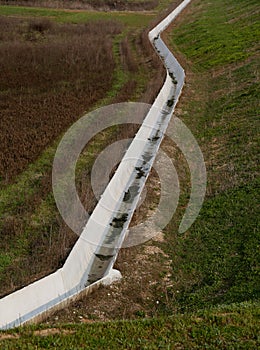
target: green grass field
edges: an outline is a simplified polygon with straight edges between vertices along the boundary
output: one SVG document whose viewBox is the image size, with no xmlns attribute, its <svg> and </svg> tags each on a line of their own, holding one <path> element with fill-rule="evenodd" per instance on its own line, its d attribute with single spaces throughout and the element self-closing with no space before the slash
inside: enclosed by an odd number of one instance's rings
<svg viewBox="0 0 260 350">
<path fill-rule="evenodd" d="M 92 349 L 137 349 L 206 349 L 256 349 L 259 344 L 259 328 L 257 324 L 260 314 L 257 304 L 243 303 L 245 304 L 235 304 L 228 307 L 220 307 L 189 314 L 177 314 L 167 317 L 161 317 L 152 319 L 129 321 L 121 321 L 106 323 L 98 323 L 86 325 L 63 325 L 56 328 L 30 327 L 25 327 L 3 334 L 6 338 L 1 340 L 1 349 L 9 350 L 14 349 Z"/>
<path fill-rule="evenodd" d="M 187 311 L 221 304 L 254 300 L 259 300 L 260 292 L 260 276 L 259 263 L 260 259 L 259 212 L 259 175 L 258 171 L 259 121 L 258 117 L 259 107 L 258 99 L 259 93 L 257 50 L 257 37 L 259 37 L 259 23 L 257 19 L 257 1 L 220 1 L 206 5 L 198 0 L 193 3 L 168 37 L 187 70 L 188 87 L 181 103 L 182 119 L 193 132 L 203 151 L 208 173 L 208 186 L 206 200 L 199 216 L 195 223 L 183 237 L 174 234 L 178 223 L 172 223 L 167 230 L 167 245 L 165 249 L 173 260 L 172 273 L 178 294 L 173 289 L 169 290 L 168 298 L 172 299 L 172 303 L 168 300 L 165 306 Z"/>
<path fill-rule="evenodd" d="M 164 292 L 156 296 L 160 302 L 153 318 L 77 325 L 59 324 L 48 333 L 47 326 L 24 327 L 4 333 L 0 345 L 4 349 L 173 349 L 257 349 L 260 345 L 260 302 L 260 283 L 259 189 L 258 157 L 259 141 L 258 97 L 259 93 L 259 66 L 257 54 L 257 39 L 259 35 L 258 0 L 220 0 L 212 2 L 194 0 L 166 35 L 168 43 L 177 55 L 187 73 L 186 85 L 177 111 L 178 115 L 194 134 L 204 154 L 208 175 L 207 196 L 201 212 L 194 225 L 182 236 L 177 231 L 187 200 L 189 189 L 184 188 L 181 205 L 173 220 L 164 231 L 167 241 L 158 244 L 171 260 L 171 284 Z"/>
<path fill-rule="evenodd" d="M 58 22 L 63 23 L 84 23 L 90 20 L 102 20 L 115 19 L 121 21 L 129 27 L 143 27 L 144 24 L 148 24 L 151 19 L 155 16 L 155 13 L 147 13 L 137 12 L 133 13 L 117 12 L 83 11 L 70 11 L 54 9 L 46 8 L 34 8 L 19 6 L 0 6 L 0 14 L 7 16 L 16 16 L 41 17 L 45 17 L 53 19 Z"/>
</svg>

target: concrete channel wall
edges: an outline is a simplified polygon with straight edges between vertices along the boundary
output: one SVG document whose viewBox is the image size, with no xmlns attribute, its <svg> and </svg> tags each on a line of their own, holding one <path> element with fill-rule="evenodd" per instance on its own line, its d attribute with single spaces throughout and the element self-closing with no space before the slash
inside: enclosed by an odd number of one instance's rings
<svg viewBox="0 0 260 350">
<path fill-rule="evenodd" d="M 140 128 L 128 149 L 114 176 L 110 181 L 71 252 L 62 268 L 51 274 L 5 297 L 0 300 L 0 329 L 7 329 L 31 322 L 37 322 L 43 319 L 52 312 L 61 308 L 80 297 L 89 293 L 102 284 L 106 284 L 118 278 L 119 273 L 112 269 L 120 247 L 127 233 L 128 227 L 134 212 L 167 127 L 182 90 L 185 76 L 183 69 L 161 39 L 160 34 L 192 0 L 185 0 L 149 33 L 149 38 L 163 61 L 167 70 L 167 76 L 164 84 L 153 105 L 148 112 Z"/>
</svg>

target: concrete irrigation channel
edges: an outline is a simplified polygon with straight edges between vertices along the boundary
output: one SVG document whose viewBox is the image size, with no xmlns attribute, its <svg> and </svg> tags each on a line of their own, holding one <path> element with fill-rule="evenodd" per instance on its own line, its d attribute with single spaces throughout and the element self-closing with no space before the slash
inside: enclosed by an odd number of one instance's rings
<svg viewBox="0 0 260 350">
<path fill-rule="evenodd" d="M 108 284 L 120 277 L 120 273 L 112 269 L 119 250 L 126 236 L 128 227 L 151 169 L 175 107 L 178 101 L 184 82 L 185 75 L 183 69 L 162 40 L 160 34 L 192 0 L 185 0 L 149 33 L 149 38 L 155 49 L 163 60 L 167 72 L 167 76 L 164 84 L 123 158 L 114 175 L 105 190 L 76 243 L 62 268 L 51 274 L 5 297 L 0 300 L 0 329 L 9 329 L 27 323 L 40 321 L 52 312 L 65 306 L 69 303 L 89 293 L 102 284 Z M 111 193 L 113 197 L 113 205 L 111 205 Z"/>
</svg>

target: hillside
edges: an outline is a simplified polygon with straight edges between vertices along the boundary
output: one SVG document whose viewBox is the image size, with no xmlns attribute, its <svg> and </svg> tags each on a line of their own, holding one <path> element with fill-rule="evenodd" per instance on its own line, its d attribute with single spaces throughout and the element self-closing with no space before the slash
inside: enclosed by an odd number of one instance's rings
<svg viewBox="0 0 260 350">
<path fill-rule="evenodd" d="M 233 348 L 256 349 L 259 345 L 260 284 L 259 261 L 259 249 L 260 245 L 258 211 L 259 194 L 258 155 L 259 106 L 258 102 L 259 90 L 257 46 L 259 27 L 258 2 L 253 0 L 219 0 L 211 3 L 200 0 L 194 0 L 165 34 L 165 39 L 184 67 L 187 75 L 185 88 L 176 113 L 192 131 L 203 151 L 208 174 L 207 196 L 201 212 L 195 224 L 183 235 L 178 234 L 177 230 L 189 196 L 189 175 L 184 159 L 166 139 L 162 148 L 170 150 L 182 184 L 182 195 L 178 209 L 172 221 L 164 231 L 164 240 L 149 242 L 159 254 L 152 254 L 143 262 L 135 262 L 137 255 L 146 251 L 144 246 L 130 252 L 122 251 L 117 264 L 128 283 L 122 281 L 108 289 L 104 288 L 77 304 L 51 317 L 48 324 L 2 333 L 1 345 L 4 349 L 21 348 L 30 348 L 125 349 L 142 349 Z M 138 306 L 127 313 L 123 309 L 124 297 L 133 305 Z M 124 266 L 124 258 L 128 260 L 129 266 Z M 108 294 L 117 300 L 110 302 Z M 135 279 L 129 275 L 146 277 Z M 149 196 L 150 205 L 153 201 L 153 196 Z M 148 275 L 141 275 L 144 269 Z M 104 318 L 107 322 L 98 322 Z"/>
</svg>

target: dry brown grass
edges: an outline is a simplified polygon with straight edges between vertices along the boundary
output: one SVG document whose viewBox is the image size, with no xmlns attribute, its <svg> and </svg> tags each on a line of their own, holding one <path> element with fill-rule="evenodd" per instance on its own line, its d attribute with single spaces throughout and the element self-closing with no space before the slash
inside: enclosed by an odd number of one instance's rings
<svg viewBox="0 0 260 350">
<path fill-rule="evenodd" d="M 120 32 L 122 25 L 109 21 L 105 23 L 98 22 L 81 25 L 56 24 L 45 19 L 22 19 L 0 17 L 1 56 L 0 61 L 0 107 L 1 111 L 0 126 L 0 175 L 5 186 L 9 183 L 42 153 L 41 152 L 50 144 L 91 106 L 106 94 L 111 85 L 115 66 L 112 45 L 113 36 Z M 33 194 L 24 193 L 23 204 L 19 205 L 20 198 L 18 196 L 15 210 L 10 210 L 1 217 L 0 228 L 0 252 L 9 251 L 13 245 L 27 246 L 25 252 L 19 248 L 20 253 L 4 271 L 1 275 L 1 294 L 3 295 L 23 286 L 53 271 L 62 265 L 77 237 L 60 220 L 58 214 L 51 219 L 47 217 L 35 221 L 38 209 L 51 191 L 51 174 L 49 169 L 46 173 L 39 174 L 37 189 Z"/>
<path fill-rule="evenodd" d="M 58 25 L 45 20 L 32 20 L 26 21 L 17 19 L 0 17 L 1 48 L 0 65 L 0 89 L 1 93 L 0 106 L 1 113 L 0 126 L 0 141 L 1 145 L 0 154 L 0 175 L 7 183 L 31 163 L 50 143 L 88 108 L 101 98 L 111 86 L 113 71 L 115 66 L 112 47 L 112 36 L 120 32 L 120 27 L 118 23 L 108 22 L 104 25 L 98 22 L 75 26 L 66 24 Z"/>
<path fill-rule="evenodd" d="M 158 0 L 143 0 L 141 1 L 135 0 L 76 0 L 72 1 L 68 0 L 63 1 L 59 0 L 23 0 L 1 0 L 0 4 L 7 5 L 14 5 L 47 7 L 52 8 L 80 9 L 117 10 L 126 10 L 137 11 L 150 10 L 154 8 L 158 5 Z"/>
</svg>

